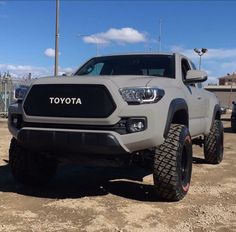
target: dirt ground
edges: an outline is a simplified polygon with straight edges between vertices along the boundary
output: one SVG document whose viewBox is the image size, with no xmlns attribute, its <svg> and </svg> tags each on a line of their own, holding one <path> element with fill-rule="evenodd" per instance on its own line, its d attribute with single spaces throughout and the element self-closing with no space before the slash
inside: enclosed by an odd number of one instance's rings
<svg viewBox="0 0 236 232">
<path fill-rule="evenodd" d="M 26 188 L 16 183 L 12 177 L 8 165 L 4 160 L 8 160 L 8 150 L 11 137 L 7 129 L 6 120 L 0 118 L 0 231 L 7 231 L 24 232 L 33 231 L 38 232 L 45 231 L 49 232 L 54 231 L 81 231 L 92 232 L 96 231 L 133 232 L 139 231 L 160 232 L 221 231 L 236 231 L 236 135 L 231 132 L 229 120 L 224 120 L 225 134 L 224 161 L 219 165 L 209 165 L 204 163 L 202 149 L 194 146 L 194 162 L 191 186 L 188 194 L 182 201 L 171 203 L 158 201 L 155 197 L 152 185 L 152 177 L 140 168 L 99 168 L 61 167 L 58 171 L 56 176 L 47 188 L 36 190 Z"/>
</svg>

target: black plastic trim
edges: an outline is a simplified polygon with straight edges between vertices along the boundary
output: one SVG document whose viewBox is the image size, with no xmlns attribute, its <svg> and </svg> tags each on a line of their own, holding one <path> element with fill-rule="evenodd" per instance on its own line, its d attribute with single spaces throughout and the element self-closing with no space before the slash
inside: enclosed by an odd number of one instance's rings
<svg viewBox="0 0 236 232">
<path fill-rule="evenodd" d="M 216 118 L 217 113 L 219 113 L 220 117 L 221 115 L 220 111 L 221 113 L 220 106 L 218 104 L 214 106 L 213 114 L 212 118 L 211 127 L 211 129 L 213 125 Z M 219 120 L 221 119 L 219 118 L 218 118 Z"/>
<path fill-rule="evenodd" d="M 124 149 L 119 143 L 115 136 L 109 133 L 96 133 L 65 131 L 36 130 L 24 129 L 24 128 L 19 131 L 17 139 L 22 146 L 28 149 L 37 151 L 57 153 L 76 154 L 82 153 L 97 154 L 108 154 L 112 155 L 123 154 L 127 153 Z"/>
<path fill-rule="evenodd" d="M 188 108 L 187 104 L 184 99 L 180 98 L 178 98 L 173 100 L 172 100 L 170 104 L 167 116 L 166 124 L 163 136 L 166 138 L 170 128 L 170 126 L 173 120 L 174 115 L 177 111 L 181 110 L 185 110 L 188 115 Z M 187 120 L 187 125 L 185 126 L 189 127 L 189 120 Z"/>
<path fill-rule="evenodd" d="M 121 119 L 117 124 L 113 125 L 90 125 L 84 124 L 86 125 L 80 124 L 67 124 L 49 123 L 43 123 L 27 122 L 23 122 L 21 128 L 25 127 L 42 128 L 64 129 L 68 129 L 87 130 L 93 130 L 114 131 L 122 135 L 128 133 L 126 127 L 126 123 L 127 119 Z"/>
</svg>

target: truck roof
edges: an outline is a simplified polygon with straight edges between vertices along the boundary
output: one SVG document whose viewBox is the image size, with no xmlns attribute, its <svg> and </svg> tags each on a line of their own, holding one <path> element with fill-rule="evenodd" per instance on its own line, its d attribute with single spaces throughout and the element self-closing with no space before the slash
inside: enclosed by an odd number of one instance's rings
<svg viewBox="0 0 236 232">
<path fill-rule="evenodd" d="M 117 56 L 122 56 L 137 55 L 174 55 L 177 53 L 165 52 L 134 52 L 130 53 L 120 53 L 110 54 L 95 56 L 98 57 L 102 57 Z"/>
</svg>

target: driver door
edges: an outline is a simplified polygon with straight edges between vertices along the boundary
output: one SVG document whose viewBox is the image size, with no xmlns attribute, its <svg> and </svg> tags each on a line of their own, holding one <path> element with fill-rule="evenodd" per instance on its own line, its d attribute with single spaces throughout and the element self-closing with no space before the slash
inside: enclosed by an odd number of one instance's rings
<svg viewBox="0 0 236 232">
<path fill-rule="evenodd" d="M 192 136 L 198 135 L 203 131 L 205 130 L 206 122 L 206 118 L 207 100 L 203 91 L 203 89 L 196 84 L 184 84 L 185 88 L 185 93 L 188 103 L 187 101 L 189 112 L 189 126 L 190 132 Z M 186 79 L 187 71 L 191 69 L 191 67 L 187 59 L 182 59 L 181 65 L 182 71 L 182 77 L 184 81 Z"/>
</svg>

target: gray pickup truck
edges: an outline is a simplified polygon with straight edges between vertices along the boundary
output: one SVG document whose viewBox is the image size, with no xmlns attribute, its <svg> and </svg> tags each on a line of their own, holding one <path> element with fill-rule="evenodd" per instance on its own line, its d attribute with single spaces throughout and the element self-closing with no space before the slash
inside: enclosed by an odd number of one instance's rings
<svg viewBox="0 0 236 232">
<path fill-rule="evenodd" d="M 83 65 L 70 77 L 41 78 L 34 81 L 30 86 L 17 89 L 16 94 L 17 102 L 9 107 L 9 130 L 13 136 L 9 152 L 9 161 L 12 173 L 16 180 L 26 185 L 37 185 L 46 183 L 52 178 L 57 168 L 58 163 L 65 160 L 85 165 L 121 165 L 139 157 L 148 167 L 152 167 L 154 184 L 157 196 L 168 201 L 176 201 L 182 199 L 189 190 L 192 167 L 192 144 L 197 144 L 204 147 L 204 154 L 206 162 L 214 164 L 221 163 L 223 156 L 223 127 L 220 118 L 220 108 L 217 98 L 211 93 L 201 88 L 201 83 L 207 79 L 207 74 L 196 69 L 193 63 L 183 55 L 176 53 L 163 54 L 157 53 L 153 54 L 131 54 L 104 56 L 92 58 Z"/>
</svg>

